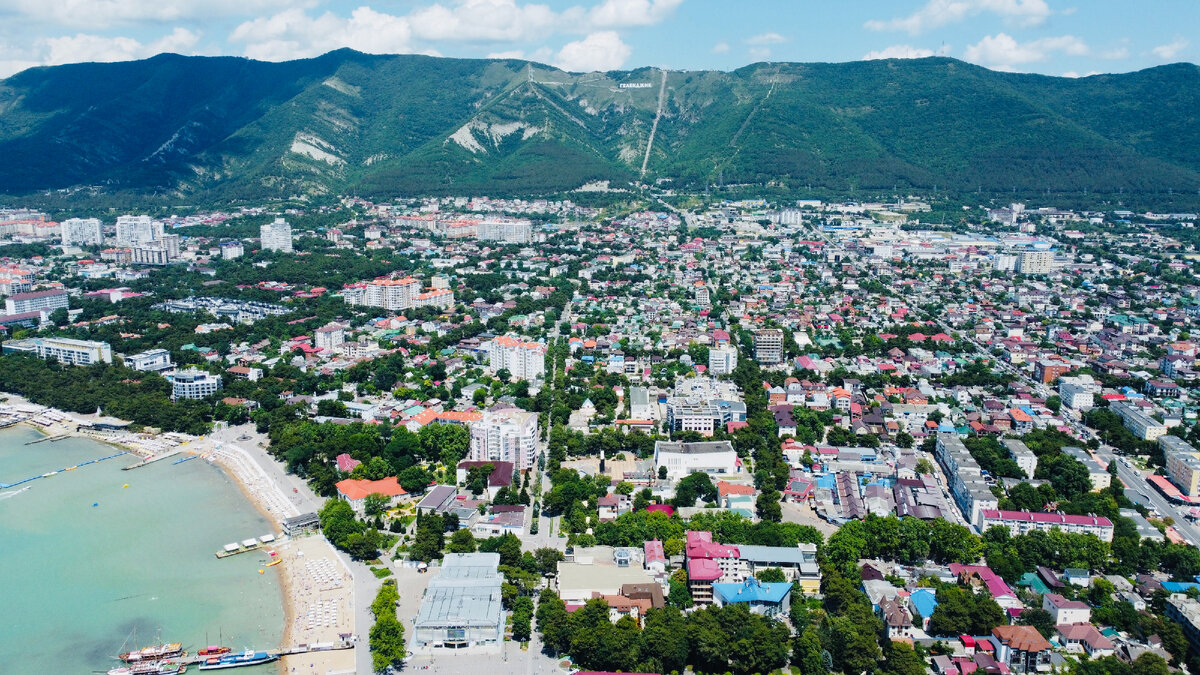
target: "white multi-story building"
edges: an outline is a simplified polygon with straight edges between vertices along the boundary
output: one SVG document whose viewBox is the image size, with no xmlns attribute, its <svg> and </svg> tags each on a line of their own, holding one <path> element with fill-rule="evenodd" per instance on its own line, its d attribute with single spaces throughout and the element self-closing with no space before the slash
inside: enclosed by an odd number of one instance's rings
<svg viewBox="0 0 1200 675">
<path fill-rule="evenodd" d="M 539 428 L 537 414 L 518 410 L 484 411 L 482 418 L 470 424 L 470 445 L 468 459 L 475 461 L 500 461 L 511 462 L 520 470 L 532 468 L 536 463 Z"/>
<path fill-rule="evenodd" d="M 1048 274 L 1055 270 L 1055 261 L 1054 252 L 1050 250 L 1034 250 L 1022 252 L 1019 256 L 1016 267 L 1016 272 L 1031 275 Z"/>
<path fill-rule="evenodd" d="M 1058 390 L 1062 404 L 1073 410 L 1082 411 L 1090 410 L 1094 404 L 1094 395 L 1100 393 L 1102 387 L 1091 375 L 1085 375 L 1060 377 L 1058 381 Z"/>
<path fill-rule="evenodd" d="M 1014 439 L 1004 439 L 1001 442 L 1008 451 L 1011 458 L 1015 461 L 1017 465 L 1029 478 L 1033 478 L 1038 464 L 1038 458 L 1022 441 Z"/>
<path fill-rule="evenodd" d="M 314 346 L 319 349 L 331 350 L 335 349 L 345 342 L 345 330 L 343 326 L 332 322 L 318 329 L 314 333 Z"/>
<path fill-rule="evenodd" d="M 1193 446 L 1178 437 L 1170 435 L 1164 435 L 1158 438 L 1158 443 L 1164 454 L 1167 476 L 1179 489 L 1183 494 L 1189 497 L 1200 496 L 1200 455 Z"/>
<path fill-rule="evenodd" d="M 1068 533 L 1085 534 L 1094 534 L 1103 541 L 1111 542 L 1113 535 L 1113 524 L 1107 517 L 1068 515 L 1057 513 L 1010 511 L 986 509 L 981 512 L 980 532 L 984 531 L 996 525 L 1008 529 L 1014 537 L 1035 530 L 1049 531 L 1056 528 Z"/>
<path fill-rule="evenodd" d="M 453 291 L 446 289 L 434 289 L 419 293 L 413 297 L 412 304 L 413 308 L 432 307 L 442 309 L 448 309 L 453 306 L 455 301 Z"/>
<path fill-rule="evenodd" d="M 220 248 L 222 258 L 227 260 L 239 258 L 244 254 L 244 246 L 239 240 L 222 244 Z"/>
<path fill-rule="evenodd" d="M 155 241 L 162 238 L 164 231 L 163 224 L 146 215 L 135 216 L 131 215 L 118 216 L 116 224 L 116 236 L 117 244 L 123 246 L 130 246 Z"/>
<path fill-rule="evenodd" d="M 221 389 L 222 383 L 220 376 L 202 371 L 189 369 L 175 372 L 171 377 L 172 383 L 172 396 L 173 400 L 184 399 L 202 399 Z"/>
<path fill-rule="evenodd" d="M 494 373 L 506 368 L 515 380 L 535 380 L 541 378 L 545 370 L 544 365 L 547 349 L 544 344 L 525 340 L 519 337 L 507 336 L 496 336 L 485 345 L 488 356 L 488 370 Z"/>
<path fill-rule="evenodd" d="M 271 223 L 263 224 L 260 228 L 260 240 L 261 246 L 264 250 L 277 251 L 288 253 L 293 251 L 291 226 L 282 218 L 277 218 Z"/>
<path fill-rule="evenodd" d="M 11 315 L 42 311 L 47 312 L 52 312 L 60 308 L 65 309 L 69 307 L 68 296 L 66 290 L 47 290 L 13 294 L 5 300 L 5 314 Z"/>
<path fill-rule="evenodd" d="M 60 362 L 72 365 L 90 365 L 102 362 L 111 364 L 112 360 L 111 346 L 107 342 L 88 341 L 65 338 L 29 338 L 29 339 L 10 341 L 3 344 L 3 353 L 23 352 L 31 353 L 42 359 L 54 358 Z"/>
<path fill-rule="evenodd" d="M 480 240 L 501 241 L 506 243 L 523 244 L 532 243 L 532 222 L 525 220 L 487 220 L 477 223 L 476 238 Z"/>
<path fill-rule="evenodd" d="M 754 332 L 754 356 L 756 361 L 761 364 L 773 364 L 783 362 L 783 344 L 784 338 L 783 331 L 779 329 L 761 329 Z"/>
<path fill-rule="evenodd" d="M 343 299 L 347 304 L 377 307 L 393 311 L 404 311 L 416 306 L 417 298 L 421 293 L 421 281 L 411 277 L 399 279 L 379 279 L 368 282 L 348 285 L 343 291 Z M 453 292 L 443 291 L 449 294 L 449 302 L 453 304 Z"/>
<path fill-rule="evenodd" d="M 102 225 L 100 220 L 96 218 L 73 218 L 62 221 L 61 226 L 61 237 L 63 246 L 76 246 L 99 245 L 103 242 Z"/>
<path fill-rule="evenodd" d="M 738 353 L 736 348 L 728 346 L 710 348 L 709 353 L 709 361 L 708 365 L 710 373 L 715 376 L 731 374 L 737 366 Z"/>
<path fill-rule="evenodd" d="M 173 365 L 169 351 L 165 349 L 152 349 L 124 357 L 125 366 L 139 371 L 158 372 L 171 369 Z"/>
<path fill-rule="evenodd" d="M 701 472 L 716 475 L 731 475 L 737 473 L 737 454 L 729 441 L 703 442 L 695 443 L 656 441 L 654 453 L 655 472 L 660 467 L 666 467 L 668 479 L 678 480 L 694 473 Z"/>
<path fill-rule="evenodd" d="M 1166 434 L 1167 429 L 1166 425 L 1158 421 L 1147 411 L 1136 405 L 1127 401 L 1118 401 L 1111 404 L 1110 409 L 1122 418 L 1123 422 L 1127 429 L 1140 439 L 1151 441 L 1156 440 Z"/>
</svg>

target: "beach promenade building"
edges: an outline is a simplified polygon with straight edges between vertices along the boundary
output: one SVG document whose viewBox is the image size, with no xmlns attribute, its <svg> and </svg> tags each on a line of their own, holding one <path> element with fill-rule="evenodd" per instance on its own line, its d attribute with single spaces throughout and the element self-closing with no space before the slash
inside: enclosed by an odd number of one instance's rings
<svg viewBox="0 0 1200 675">
<path fill-rule="evenodd" d="M 498 645 L 503 640 L 505 619 L 501 601 L 501 587 L 503 578 L 498 571 L 500 557 L 498 553 L 451 553 L 444 556 L 438 576 L 431 581 L 423 596 L 420 608 L 413 622 L 412 646 L 417 649 L 458 648 Z"/>
<path fill-rule="evenodd" d="M 79 340 L 68 338 L 29 338 L 4 342 L 2 353 L 31 353 L 43 360 L 53 358 L 68 365 L 87 365 L 112 362 L 111 346 L 105 342 Z"/>
<path fill-rule="evenodd" d="M 204 371 L 190 369 L 176 372 L 169 377 L 172 382 L 172 400 L 187 399 L 203 399 L 221 389 L 222 385 L 221 377 Z"/>
</svg>

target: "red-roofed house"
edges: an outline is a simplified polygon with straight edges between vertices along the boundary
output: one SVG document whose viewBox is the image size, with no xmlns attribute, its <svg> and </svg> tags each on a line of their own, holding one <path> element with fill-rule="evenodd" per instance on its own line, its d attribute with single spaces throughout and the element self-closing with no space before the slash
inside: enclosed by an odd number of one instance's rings
<svg viewBox="0 0 1200 675">
<path fill-rule="evenodd" d="M 388 477 L 380 480 L 346 479 L 338 482 L 336 486 L 339 498 L 345 499 L 354 509 L 359 516 L 365 515 L 365 499 L 368 495 L 379 493 L 389 498 L 387 504 L 389 508 L 408 494 L 399 484 L 396 477 Z"/>
<path fill-rule="evenodd" d="M 336 458 L 336 464 L 339 472 L 346 473 L 351 473 L 361 462 L 353 458 L 347 453 L 341 453 Z"/>
</svg>

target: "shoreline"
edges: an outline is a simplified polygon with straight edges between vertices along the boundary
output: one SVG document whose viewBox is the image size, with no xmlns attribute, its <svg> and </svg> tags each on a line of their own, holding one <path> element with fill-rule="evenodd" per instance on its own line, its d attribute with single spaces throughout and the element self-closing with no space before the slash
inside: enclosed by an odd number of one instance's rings
<svg viewBox="0 0 1200 675">
<path fill-rule="evenodd" d="M 281 521 L 296 511 L 278 485 L 271 481 L 259 465 L 243 448 L 208 438 L 176 433 L 166 434 L 137 434 L 125 431 L 107 433 L 82 431 L 78 427 L 96 415 L 80 415 L 34 403 L 17 394 L 3 393 L 0 397 L 8 399 L 0 405 L 11 409 L 26 417 L 12 426 L 21 426 L 40 432 L 44 438 L 59 436 L 86 439 L 125 451 L 144 460 L 160 454 L 185 454 L 198 457 L 215 466 L 232 481 L 248 504 L 277 531 L 281 531 Z M 284 621 L 280 647 L 295 647 L 299 638 L 297 626 L 301 619 L 298 600 L 301 590 L 290 572 L 284 569 L 288 563 L 296 564 L 299 558 L 294 557 L 277 567 Z M 301 550 L 303 539 L 287 538 L 276 545 L 275 549 Z M 287 672 L 289 656 L 279 660 L 280 672 Z M 32 420 L 49 415 L 51 424 L 43 425 Z M 330 557 L 336 559 L 331 550 Z"/>
</svg>

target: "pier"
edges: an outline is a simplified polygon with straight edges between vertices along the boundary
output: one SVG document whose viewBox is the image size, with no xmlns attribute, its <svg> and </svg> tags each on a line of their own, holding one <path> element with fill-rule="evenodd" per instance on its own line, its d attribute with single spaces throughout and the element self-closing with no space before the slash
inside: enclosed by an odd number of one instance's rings
<svg viewBox="0 0 1200 675">
<path fill-rule="evenodd" d="M 272 534 L 268 534 L 257 538 L 246 539 L 239 543 L 231 543 L 226 545 L 223 550 L 214 553 L 218 559 L 229 557 L 244 553 L 266 549 L 276 541 L 276 536 Z"/>
<path fill-rule="evenodd" d="M 42 478 L 47 478 L 54 475 L 113 458 L 129 453 L 123 451 L 111 455 L 94 459 L 69 467 L 67 467 L 34 476 L 12 483 L 0 483 L 0 489 L 5 489 L 18 486 Z M 48 438 L 39 440 L 53 440 Z"/>
<path fill-rule="evenodd" d="M 42 437 L 31 441 L 26 442 L 25 445 L 30 445 L 49 441 L 51 442 L 65 439 L 70 436 L 67 434 L 58 434 L 60 435 Z"/>
<path fill-rule="evenodd" d="M 121 470 L 133 470 L 176 455 L 183 451 L 179 449 L 174 449 L 166 452 L 144 458 L 140 461 L 125 467 Z"/>
</svg>

